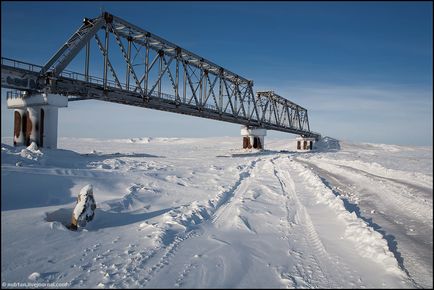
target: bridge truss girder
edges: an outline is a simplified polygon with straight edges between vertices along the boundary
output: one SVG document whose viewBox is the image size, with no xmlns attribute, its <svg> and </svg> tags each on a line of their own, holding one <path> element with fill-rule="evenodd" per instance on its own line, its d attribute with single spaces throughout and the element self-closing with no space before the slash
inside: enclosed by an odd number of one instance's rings
<svg viewBox="0 0 434 290">
<path fill-rule="evenodd" d="M 144 107 L 224 121 L 309 136 L 317 135 L 310 131 L 307 114 L 307 110 L 279 96 L 273 92 L 263 92 L 253 93 L 253 81 L 244 78 L 164 39 L 104 11 L 100 16 L 93 19 L 85 19 L 80 27 L 40 70 L 37 79 L 33 71 L 28 73 L 37 85 L 36 90 L 69 96 L 72 100 L 95 99 Z M 99 51 L 103 62 L 102 69 L 97 67 L 98 75 L 90 74 L 92 43 L 97 47 L 92 51 Z M 81 51 L 85 52 L 83 74 L 65 70 Z M 16 74 L 18 68 L 4 65 L 2 57 L 2 71 L 9 71 Z"/>
</svg>

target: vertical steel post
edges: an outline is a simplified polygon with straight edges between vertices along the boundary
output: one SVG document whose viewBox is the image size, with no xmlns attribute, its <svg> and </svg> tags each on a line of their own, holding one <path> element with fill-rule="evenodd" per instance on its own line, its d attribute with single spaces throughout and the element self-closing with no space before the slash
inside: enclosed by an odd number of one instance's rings
<svg viewBox="0 0 434 290">
<path fill-rule="evenodd" d="M 104 68 L 103 85 L 105 91 L 107 88 L 107 80 L 108 62 L 108 57 L 109 39 L 109 30 L 108 25 L 106 25 L 105 34 L 105 45 L 104 64 Z"/>
<path fill-rule="evenodd" d="M 205 103 L 207 99 L 208 95 L 207 88 L 207 83 L 208 73 L 205 69 L 204 74 L 204 76 L 203 81 L 204 83 L 203 88 L 204 86 L 204 91 L 203 106 L 205 106 Z"/>
<path fill-rule="evenodd" d="M 219 87 L 219 100 L 220 112 L 223 112 L 223 79 L 222 79 L 223 77 L 221 73 L 219 76 L 220 80 L 218 81 L 220 82 Z"/>
<path fill-rule="evenodd" d="M 200 90 L 199 95 L 199 106 L 203 106 L 203 83 L 204 71 L 201 67 L 200 72 L 200 78 L 199 82 L 200 80 L 199 87 Z"/>
<path fill-rule="evenodd" d="M 248 117 L 249 115 L 248 119 L 250 120 L 252 115 L 251 112 L 251 104 L 252 98 L 255 96 L 250 96 L 249 94 L 248 101 Z M 248 90 L 251 84 L 250 85 L 250 80 L 246 88 L 246 90 Z"/>
<path fill-rule="evenodd" d="M 299 110 L 298 106 L 296 110 L 297 114 L 299 127 L 300 130 L 302 130 L 301 119 L 300 113 Z"/>
<path fill-rule="evenodd" d="M 127 62 L 126 81 L 126 90 L 129 90 L 130 77 L 131 67 L 130 69 L 131 55 L 131 39 L 132 38 L 128 37 L 128 41 Z"/>
<path fill-rule="evenodd" d="M 183 79 L 183 103 L 186 103 L 186 96 L 187 80 L 187 65 L 184 66 Z"/>
<path fill-rule="evenodd" d="M 90 51 L 90 40 L 86 45 L 86 52 L 85 69 L 85 80 L 88 81 L 89 81 L 89 67 Z"/>
<path fill-rule="evenodd" d="M 162 75 L 160 79 L 160 75 L 162 74 L 163 66 L 163 60 L 164 54 L 161 50 L 161 52 L 159 52 L 160 57 L 159 58 L 159 67 L 158 78 L 159 76 L 158 85 L 158 97 L 161 98 L 161 85 Z"/>
<path fill-rule="evenodd" d="M 234 91 L 233 90 L 234 102 L 234 112 L 233 112 L 236 116 L 238 115 L 237 112 L 238 114 L 237 107 L 237 101 L 238 97 L 237 99 L 238 93 L 238 79 L 236 79 L 235 85 L 233 89 Z"/>
<path fill-rule="evenodd" d="M 146 95 L 147 97 L 148 91 L 148 86 L 149 68 L 149 39 L 147 36 L 146 40 L 146 44 L 145 49 L 146 47 L 145 65 L 145 71 L 144 86 L 144 90 L 145 94 L 144 99 Z"/>
<path fill-rule="evenodd" d="M 295 126 L 293 124 L 292 111 L 292 109 L 290 114 L 290 110 L 289 107 L 287 107 L 285 108 L 288 120 L 289 126 L 291 127 Z"/>
<path fill-rule="evenodd" d="M 175 98 L 177 102 L 179 99 L 179 57 L 177 54 L 176 59 L 176 68 L 175 85 Z"/>
</svg>

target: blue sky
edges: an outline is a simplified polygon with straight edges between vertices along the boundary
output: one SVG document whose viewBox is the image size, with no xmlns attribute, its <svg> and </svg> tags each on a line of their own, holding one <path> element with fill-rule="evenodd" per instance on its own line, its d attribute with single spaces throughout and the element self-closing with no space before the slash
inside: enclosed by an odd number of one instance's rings
<svg viewBox="0 0 434 290">
<path fill-rule="evenodd" d="M 432 2 L 102 2 L 6 2 L 1 3 L 2 56 L 43 65 L 79 26 L 83 17 L 96 17 L 103 9 L 181 46 L 255 82 L 254 90 L 270 89 L 308 109 L 311 129 L 322 134 L 351 141 L 410 145 L 432 145 Z M 59 113 L 59 136 L 118 138 L 149 136 L 203 137 L 212 136 L 239 136 L 240 125 L 127 106 L 93 101 L 73 102 Z M 2 89 L 2 136 L 12 136 L 12 113 L 5 105 L 5 91 Z M 268 132 L 269 137 L 292 138 L 296 136 L 275 132 Z"/>
</svg>

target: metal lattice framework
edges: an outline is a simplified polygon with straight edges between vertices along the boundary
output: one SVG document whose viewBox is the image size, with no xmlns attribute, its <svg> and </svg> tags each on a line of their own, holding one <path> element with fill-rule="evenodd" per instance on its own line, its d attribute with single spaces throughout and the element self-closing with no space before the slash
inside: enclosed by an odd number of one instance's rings
<svg viewBox="0 0 434 290">
<path fill-rule="evenodd" d="M 278 95 L 272 91 L 266 91 L 262 92 L 257 92 L 257 103 L 259 106 L 262 113 L 261 122 L 265 123 L 274 124 L 284 127 L 300 128 L 300 130 L 305 130 L 310 131 L 308 116 L 307 110 L 296 104 Z"/>
<path fill-rule="evenodd" d="M 244 78 L 216 64 L 111 14 L 105 12 L 93 19 L 85 18 L 81 26 L 43 67 L 2 58 L 2 71 L 6 76 L 2 80 L 2 87 L 25 90 L 30 93 L 36 91 L 67 95 L 71 100 L 95 99 L 144 107 L 258 127 L 314 137 L 320 136 L 310 131 L 307 110 L 270 91 L 253 93 L 253 81 Z M 84 73 L 79 73 L 66 70 L 68 66 L 84 52 Z M 94 64 L 97 58 L 102 60 L 102 64 Z M 96 57 L 90 53 L 100 52 Z M 22 77 L 28 78 L 26 83 Z"/>
</svg>

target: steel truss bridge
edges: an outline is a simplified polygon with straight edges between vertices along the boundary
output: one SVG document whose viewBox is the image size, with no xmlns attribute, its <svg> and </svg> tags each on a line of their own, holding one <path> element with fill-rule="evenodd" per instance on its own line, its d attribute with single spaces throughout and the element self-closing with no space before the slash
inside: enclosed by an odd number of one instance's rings
<svg viewBox="0 0 434 290">
<path fill-rule="evenodd" d="M 319 138 L 320 134 L 310 131 L 307 110 L 271 91 L 253 93 L 253 81 L 244 78 L 214 63 L 107 12 L 103 12 L 100 16 L 92 19 L 85 18 L 81 26 L 52 57 L 44 66 L 40 66 L 2 57 L 1 64 L 2 76 L 1 87 L 16 90 L 9 97 L 18 92 L 22 97 L 43 93 L 58 94 L 68 96 L 69 101 L 93 99 L 142 107 L 235 123 L 247 126 L 292 133 L 308 137 Z M 65 70 L 73 66 L 74 71 Z"/>
</svg>

